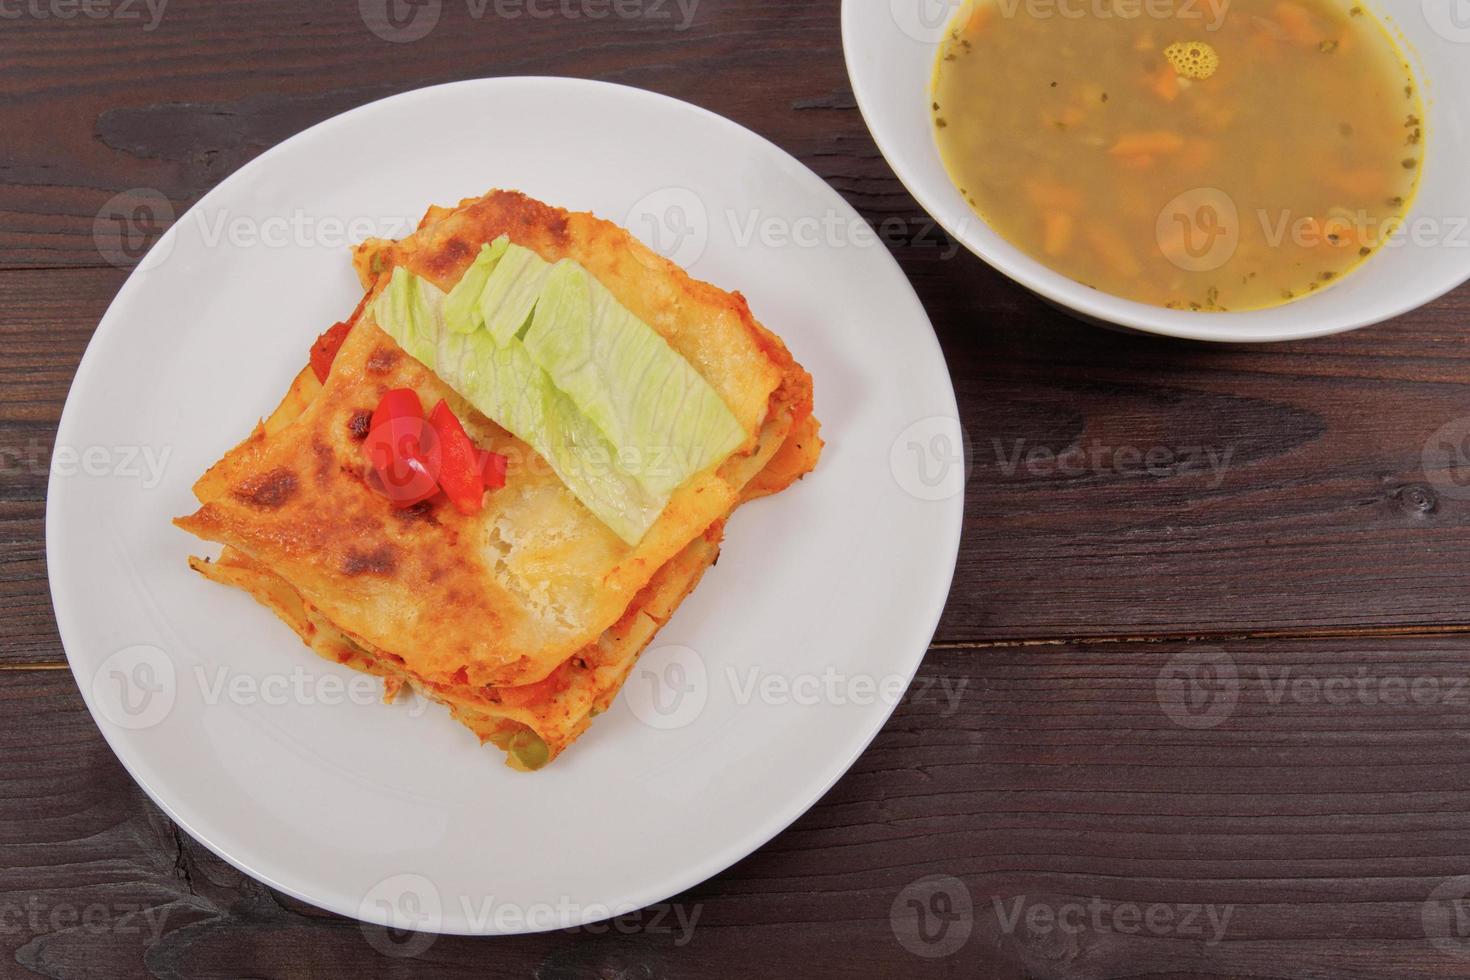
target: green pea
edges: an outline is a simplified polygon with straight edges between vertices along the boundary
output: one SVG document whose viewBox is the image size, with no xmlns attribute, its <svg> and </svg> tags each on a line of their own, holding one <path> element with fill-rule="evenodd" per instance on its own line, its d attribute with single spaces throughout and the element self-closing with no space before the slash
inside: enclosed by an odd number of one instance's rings
<svg viewBox="0 0 1470 980">
<path fill-rule="evenodd" d="M 522 766 L 529 770 L 536 770 L 544 766 L 549 761 L 549 750 L 545 742 L 533 730 L 525 729 L 511 737 L 509 751 Z"/>
</svg>

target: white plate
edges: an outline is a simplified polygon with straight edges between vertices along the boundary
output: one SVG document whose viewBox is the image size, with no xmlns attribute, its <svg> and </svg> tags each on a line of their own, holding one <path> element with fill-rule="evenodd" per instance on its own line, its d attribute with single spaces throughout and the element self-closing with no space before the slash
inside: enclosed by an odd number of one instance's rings
<svg viewBox="0 0 1470 980">
<path fill-rule="evenodd" d="M 503 77 L 424 89 L 365 106 L 317 126 L 264 154 L 211 192 L 165 236 L 117 295 L 82 361 L 61 422 L 47 513 L 48 560 L 58 624 L 78 685 L 110 746 L 147 793 L 193 836 L 245 872 L 304 901 L 373 923 L 452 933 L 511 933 L 577 925 L 659 901 L 718 873 L 787 827 L 841 776 L 878 731 L 924 654 L 951 583 L 960 530 L 963 476 L 953 391 L 930 322 L 897 265 L 839 196 L 796 160 L 740 126 L 684 103 L 633 89 L 565 79 Z M 345 245 L 367 233 L 402 233 L 430 203 L 451 203 L 499 186 L 622 222 L 707 280 L 739 290 L 813 374 L 828 447 L 817 471 L 785 494 L 749 505 L 731 521 L 722 559 L 655 642 L 612 711 L 544 772 L 515 774 L 436 706 L 372 704 L 366 677 L 322 661 L 246 594 L 213 584 L 187 569 L 185 556 L 210 549 L 168 523 L 193 508 L 190 483 L 275 406 L 318 332 L 352 309 L 359 296 Z"/>
<path fill-rule="evenodd" d="M 1424 95 L 1427 118 L 1425 163 L 1420 189 L 1403 229 L 1363 266 L 1331 287 L 1288 305 L 1250 312 L 1199 314 L 1150 306 L 1097 291 L 1059 274 L 1006 241 L 974 213 L 949 178 L 935 144 L 929 110 L 933 64 L 946 26 L 964 0 L 843 0 L 843 46 L 857 103 L 884 157 L 921 206 L 955 238 L 993 267 L 1046 299 L 1086 318 L 1146 332 L 1217 342 L 1281 341 L 1321 336 L 1367 326 L 1410 312 L 1465 282 L 1470 275 L 1470 182 L 1464 178 L 1470 163 L 1470 117 L 1463 109 L 1470 95 L 1470 6 L 1466 0 L 1366 0 L 1403 42 Z M 1237 205 L 1217 189 L 1191 187 L 1186 183 L 1168 187 L 1159 204 L 1165 213 L 1204 205 L 1231 214 Z M 1038 16 L 1076 16 L 1110 8 L 1093 0 L 1029 0 L 1011 8 Z M 1200 15 L 1212 5 L 1194 0 L 1132 5 L 1144 17 L 1152 10 Z M 1257 220 L 1240 201 L 1239 220 Z"/>
</svg>

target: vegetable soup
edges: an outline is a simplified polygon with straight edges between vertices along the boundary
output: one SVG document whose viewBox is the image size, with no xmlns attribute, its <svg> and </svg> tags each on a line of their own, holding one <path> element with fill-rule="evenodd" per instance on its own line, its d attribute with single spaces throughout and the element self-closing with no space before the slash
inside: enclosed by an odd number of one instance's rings
<svg viewBox="0 0 1470 980">
<path fill-rule="evenodd" d="M 937 144 L 952 179 L 975 211 L 1012 244 L 1062 274 L 1099 290 L 1150 304 L 1197 311 L 1248 310 L 1278 305 L 1324 288 L 1368 259 L 1402 222 L 1419 182 L 1425 142 L 1422 106 L 1409 64 L 1384 26 L 1365 7 L 1343 0 L 1178 0 L 1165 10 L 1163 0 L 968 0 L 950 24 L 936 64 L 932 110 Z"/>
</svg>

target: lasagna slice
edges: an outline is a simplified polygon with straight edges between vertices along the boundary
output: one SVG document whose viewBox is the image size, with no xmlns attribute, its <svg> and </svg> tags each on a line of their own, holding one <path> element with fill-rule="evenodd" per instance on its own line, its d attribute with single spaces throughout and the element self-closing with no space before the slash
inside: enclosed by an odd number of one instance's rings
<svg viewBox="0 0 1470 980">
<path fill-rule="evenodd" d="M 273 610 L 322 656 L 383 677 L 389 700 L 405 685 L 445 705 L 479 737 L 502 747 L 514 768 L 537 769 L 565 749 L 613 699 L 640 653 L 717 556 L 724 523 L 742 501 L 782 490 L 814 467 L 822 445 L 812 413 L 811 379 L 777 338 L 755 321 L 742 297 L 694 280 L 612 223 L 543 205 L 515 192 L 493 192 L 450 209 L 432 208 L 416 233 L 399 242 L 366 242 L 353 257 L 367 293 L 348 321 L 322 381 L 310 367 L 298 376 L 278 409 L 195 484 L 201 508 L 176 524 L 225 548 L 218 559 L 191 561 L 206 577 L 245 589 Z M 407 506 L 386 496 L 363 444 L 375 410 L 389 393 L 407 391 L 452 413 L 477 451 L 503 460 L 504 483 L 469 510 L 441 494 Z M 623 448 L 668 421 L 657 437 L 685 451 L 661 471 L 624 465 L 623 454 L 587 459 L 590 442 Z M 621 390 L 607 365 L 629 360 L 626 343 L 597 346 L 616 329 L 643 340 L 635 386 Z M 714 416 L 721 438 L 701 443 L 703 428 L 673 425 L 664 406 L 671 389 L 691 416 Z M 430 296 L 434 327 L 403 310 Z M 573 372 L 558 351 L 575 341 L 585 356 Z M 509 381 L 484 365 L 519 357 Z"/>
</svg>

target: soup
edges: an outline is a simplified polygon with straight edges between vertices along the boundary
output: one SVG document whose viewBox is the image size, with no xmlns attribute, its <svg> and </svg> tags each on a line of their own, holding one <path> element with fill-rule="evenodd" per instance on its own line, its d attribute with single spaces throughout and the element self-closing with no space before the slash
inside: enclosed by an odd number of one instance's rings
<svg viewBox="0 0 1470 980">
<path fill-rule="evenodd" d="M 1406 215 L 1421 173 L 1425 138 L 1422 107 L 1410 67 L 1385 28 L 1363 7 L 1338 0 L 970 0 L 950 23 L 936 66 L 932 109 L 936 140 L 949 175 L 975 211 L 1007 240 L 1056 271 L 1101 291 L 1156 305 L 1196 311 L 1248 310 L 1278 305 L 1326 287 L 1353 270 L 1385 243 Z"/>
</svg>

